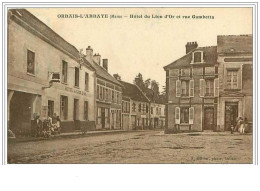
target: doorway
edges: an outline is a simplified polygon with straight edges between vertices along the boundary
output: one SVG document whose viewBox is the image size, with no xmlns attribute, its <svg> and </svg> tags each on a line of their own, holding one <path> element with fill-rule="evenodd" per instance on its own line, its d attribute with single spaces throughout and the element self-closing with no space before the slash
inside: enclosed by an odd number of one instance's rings
<svg viewBox="0 0 260 191">
<path fill-rule="evenodd" d="M 214 108 L 212 107 L 208 107 L 204 109 L 204 130 L 213 130 L 214 128 Z"/>
<path fill-rule="evenodd" d="M 106 128 L 105 127 L 105 118 L 106 120 L 105 112 L 105 108 L 101 108 L 101 121 L 102 129 Z"/>
<path fill-rule="evenodd" d="M 12 131 L 16 134 L 22 135 L 23 134 L 29 133 L 31 126 L 31 119 L 33 111 L 33 101 L 34 95 L 32 94 L 20 92 L 15 91 L 10 102 L 10 122 L 9 126 Z"/>
<path fill-rule="evenodd" d="M 231 125 L 235 126 L 236 124 L 236 120 L 238 116 L 238 102 L 226 102 L 225 105 L 225 131 L 230 131 L 231 129 Z"/>
<path fill-rule="evenodd" d="M 54 113 L 54 101 L 50 100 L 48 100 L 48 116 L 51 116 L 52 117 Z"/>
</svg>

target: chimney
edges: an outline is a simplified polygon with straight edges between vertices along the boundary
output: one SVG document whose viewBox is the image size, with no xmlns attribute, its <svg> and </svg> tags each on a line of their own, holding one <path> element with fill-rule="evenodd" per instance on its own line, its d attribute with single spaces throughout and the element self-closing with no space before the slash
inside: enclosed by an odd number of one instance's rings
<svg viewBox="0 0 260 191">
<path fill-rule="evenodd" d="M 107 72 L 108 70 L 108 59 L 103 59 L 103 67 Z"/>
<path fill-rule="evenodd" d="M 88 60 L 91 64 L 93 60 L 93 50 L 90 45 L 89 47 L 88 45 L 88 48 L 86 48 L 86 56 L 87 62 Z"/>
<path fill-rule="evenodd" d="M 96 53 L 93 57 L 93 61 L 100 65 L 101 63 L 101 55 L 97 54 Z"/>
<path fill-rule="evenodd" d="M 198 46 L 197 42 L 187 42 L 186 47 L 185 45 L 186 49 L 186 54 L 197 48 Z"/>
</svg>

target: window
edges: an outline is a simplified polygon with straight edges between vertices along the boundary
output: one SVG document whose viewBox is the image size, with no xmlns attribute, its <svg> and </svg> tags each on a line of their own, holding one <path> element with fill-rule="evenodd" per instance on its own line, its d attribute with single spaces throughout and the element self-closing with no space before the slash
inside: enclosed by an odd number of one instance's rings
<svg viewBox="0 0 260 191">
<path fill-rule="evenodd" d="M 147 104 L 146 106 L 146 113 L 150 112 L 149 111 L 149 108 Z"/>
<path fill-rule="evenodd" d="M 109 92 L 107 88 L 105 88 L 105 100 L 108 100 L 109 98 Z"/>
<path fill-rule="evenodd" d="M 142 105 L 140 103 L 138 106 L 138 110 L 140 113 L 142 109 Z"/>
<path fill-rule="evenodd" d="M 29 50 L 27 50 L 27 73 L 31 74 L 35 74 L 35 53 Z"/>
<path fill-rule="evenodd" d="M 151 114 L 153 114 L 153 107 L 151 107 Z"/>
<path fill-rule="evenodd" d="M 181 107 L 180 110 L 180 123 L 189 123 L 189 108 L 187 107 Z"/>
<path fill-rule="evenodd" d="M 85 101 L 84 104 L 84 120 L 88 120 L 88 101 Z"/>
<path fill-rule="evenodd" d="M 205 90 L 206 84 L 205 79 L 200 79 L 200 97 L 204 97 L 205 95 Z"/>
<path fill-rule="evenodd" d="M 68 63 L 67 62 L 63 60 L 62 63 L 62 77 L 61 75 L 62 79 L 61 79 L 63 83 L 67 83 L 67 75 Z"/>
<path fill-rule="evenodd" d="M 66 120 L 68 115 L 68 97 L 66 96 L 61 96 L 60 101 L 60 113 L 61 117 L 60 115 L 61 119 L 62 119 Z"/>
<path fill-rule="evenodd" d="M 194 56 L 193 54 L 194 58 L 194 62 L 202 62 L 202 52 L 194 52 Z"/>
<path fill-rule="evenodd" d="M 179 107 L 175 107 L 175 124 L 180 124 L 180 108 Z"/>
<path fill-rule="evenodd" d="M 96 117 L 97 121 L 96 122 L 97 124 L 101 124 L 101 107 L 98 107 L 97 110 L 97 119 Z"/>
<path fill-rule="evenodd" d="M 189 81 L 181 81 L 181 95 L 184 96 L 189 96 Z"/>
<path fill-rule="evenodd" d="M 219 96 L 219 78 L 215 78 L 217 79 L 214 79 L 214 96 L 217 97 Z"/>
<path fill-rule="evenodd" d="M 134 102 L 132 105 L 132 111 L 135 112 L 136 110 L 136 104 Z"/>
<path fill-rule="evenodd" d="M 75 67 L 75 86 L 78 87 L 79 87 L 79 68 Z"/>
<path fill-rule="evenodd" d="M 227 73 L 227 89 L 238 89 L 238 70 L 228 70 Z"/>
<path fill-rule="evenodd" d="M 186 69 L 181 69 L 181 76 L 190 76 L 190 69 L 188 68 Z"/>
<path fill-rule="evenodd" d="M 214 94 L 214 80 L 208 80 L 204 81 L 206 82 L 206 90 L 205 95 L 208 96 L 213 96 Z"/>
<path fill-rule="evenodd" d="M 89 89 L 89 75 L 86 71 L 85 76 L 85 91 L 88 91 Z"/>
<path fill-rule="evenodd" d="M 189 95 L 190 97 L 194 97 L 194 80 L 192 80 L 194 79 L 190 80 L 189 85 L 189 89 L 190 87 L 189 91 Z"/>
<path fill-rule="evenodd" d="M 115 102 L 115 91 L 112 90 L 112 102 Z"/>
<path fill-rule="evenodd" d="M 181 81 L 180 80 L 176 80 L 176 97 L 180 97 L 181 95 Z"/>
</svg>

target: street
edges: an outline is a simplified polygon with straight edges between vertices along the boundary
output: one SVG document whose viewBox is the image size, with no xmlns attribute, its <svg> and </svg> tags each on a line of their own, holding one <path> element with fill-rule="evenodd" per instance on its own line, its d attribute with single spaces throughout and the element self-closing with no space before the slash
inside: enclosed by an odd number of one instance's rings
<svg viewBox="0 0 260 191">
<path fill-rule="evenodd" d="M 138 131 L 134 132 L 124 132 L 119 134 L 99 135 L 83 137 L 60 139 L 45 140 L 30 142 L 8 143 L 8 163 L 53 163 L 57 164 L 62 163 L 71 163 L 75 164 L 79 163 L 83 164 L 88 163 L 173 163 L 178 164 L 183 163 L 187 164 L 194 163 L 252 163 L 253 154 L 252 149 L 252 135 L 229 134 L 231 132 L 204 132 L 194 133 L 172 134 L 164 134 L 163 131 Z"/>
</svg>

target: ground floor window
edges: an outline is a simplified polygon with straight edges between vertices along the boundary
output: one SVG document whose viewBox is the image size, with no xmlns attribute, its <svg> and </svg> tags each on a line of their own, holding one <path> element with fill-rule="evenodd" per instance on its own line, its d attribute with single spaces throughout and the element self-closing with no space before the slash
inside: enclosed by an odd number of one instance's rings
<svg viewBox="0 0 260 191">
<path fill-rule="evenodd" d="M 101 107 L 98 107 L 97 110 L 97 115 L 96 122 L 98 125 L 101 124 Z"/>
<path fill-rule="evenodd" d="M 88 101 L 85 101 L 84 104 L 84 120 L 88 120 Z"/>
<path fill-rule="evenodd" d="M 189 108 L 187 107 L 183 107 L 181 108 L 180 117 L 181 117 L 180 120 L 181 123 L 189 123 Z"/>
<path fill-rule="evenodd" d="M 62 119 L 66 120 L 68 116 L 68 97 L 66 96 L 61 96 L 60 101 L 60 115 L 61 119 Z"/>
</svg>

